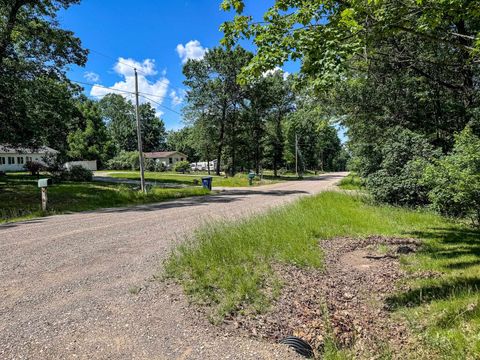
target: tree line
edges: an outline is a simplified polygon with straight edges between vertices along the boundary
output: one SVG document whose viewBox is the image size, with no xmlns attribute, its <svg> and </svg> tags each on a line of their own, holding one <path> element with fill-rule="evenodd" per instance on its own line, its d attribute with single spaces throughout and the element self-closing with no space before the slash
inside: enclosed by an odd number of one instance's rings
<svg viewBox="0 0 480 360">
<path fill-rule="evenodd" d="M 470 0 L 422 0 L 334 1 L 316 0 L 305 2 L 290 0 L 277 0 L 265 14 L 263 22 L 256 22 L 249 14 L 245 14 L 243 0 L 223 0 L 223 10 L 236 12 L 235 19 L 222 25 L 225 36 L 223 43 L 230 47 L 243 38 L 252 39 L 258 50 L 239 76 L 242 83 L 246 83 L 268 69 L 280 65 L 289 58 L 302 63 L 299 82 L 314 89 L 321 114 L 337 118 L 348 130 L 348 147 L 352 157 L 348 167 L 362 176 L 369 191 L 378 201 L 407 206 L 430 206 L 446 215 L 469 216 L 480 224 L 480 99 L 479 94 L 480 56 L 480 2 Z"/>
<path fill-rule="evenodd" d="M 171 133 L 167 141 L 169 147 L 187 154 L 191 160 L 217 160 L 215 172 L 219 175 L 222 170 L 232 175 L 239 171 L 253 170 L 258 173 L 263 169 L 272 169 L 276 177 L 281 169 L 295 169 L 296 137 L 298 141 L 298 166 L 300 170 L 341 170 L 345 168 L 348 155 L 342 146 L 336 130 L 328 118 L 319 113 L 314 99 L 310 97 L 306 91 L 294 91 L 293 80 L 280 70 L 267 72 L 245 85 L 238 84 L 238 76 L 254 55 L 238 46 L 233 48 L 217 47 L 208 51 L 202 60 L 188 60 L 183 69 L 185 79 L 184 83 L 187 87 L 184 114 L 187 127 L 177 132 Z"/>
</svg>

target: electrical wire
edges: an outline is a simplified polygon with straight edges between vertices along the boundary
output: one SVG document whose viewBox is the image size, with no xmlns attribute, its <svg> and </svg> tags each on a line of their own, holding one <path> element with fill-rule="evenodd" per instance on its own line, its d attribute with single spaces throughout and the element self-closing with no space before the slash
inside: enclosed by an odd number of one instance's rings
<svg viewBox="0 0 480 360">
<path fill-rule="evenodd" d="M 161 107 L 166 109 L 172 112 L 181 116 L 183 115 L 181 113 L 177 111 L 167 107 L 156 101 L 149 98 L 145 96 L 140 93 L 138 94 L 145 99 L 150 101 L 156 104 Z"/>
<path fill-rule="evenodd" d="M 109 90 L 116 91 L 129 94 L 131 95 L 135 95 L 136 93 L 131 91 L 113 88 L 111 87 L 107 87 L 102 85 L 85 82 L 74 80 L 69 80 L 71 81 L 79 84 L 93 87 L 95 86 Z M 181 116 L 182 115 L 181 113 L 162 104 L 154 100 L 149 98 L 145 95 L 164 98 L 163 97 L 163 96 L 139 92 L 138 94 L 145 99 L 150 101 L 165 109 L 170 111 Z"/>
<path fill-rule="evenodd" d="M 135 70 L 137 70 L 137 72 L 145 76 L 149 76 L 152 74 L 148 74 L 146 73 L 134 66 L 125 62 L 119 60 L 119 58 L 114 58 L 114 57 L 103 53 L 96 50 L 90 48 L 89 51 L 96 54 L 115 61 L 121 64 L 131 68 Z M 150 96 L 156 96 L 151 94 L 150 94 Z M 175 87 L 179 88 L 181 87 L 177 86 Z M 166 80 L 169 81 L 170 83 L 170 80 Z M 179 84 L 174 84 L 177 85 Z"/>
</svg>

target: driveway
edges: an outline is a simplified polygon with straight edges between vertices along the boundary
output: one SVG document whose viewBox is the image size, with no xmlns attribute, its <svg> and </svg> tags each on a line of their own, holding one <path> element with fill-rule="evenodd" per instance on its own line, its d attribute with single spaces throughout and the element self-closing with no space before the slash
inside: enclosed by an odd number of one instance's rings
<svg viewBox="0 0 480 360">
<path fill-rule="evenodd" d="M 154 280 L 153 275 L 161 273 L 161 263 L 175 244 L 183 241 L 202 225 L 220 219 L 237 219 L 292 201 L 300 196 L 313 194 L 330 188 L 343 177 L 345 173 L 324 174 L 320 179 L 288 182 L 249 189 L 228 190 L 214 195 L 130 208 L 112 209 L 48 217 L 21 223 L 0 226 L 0 359 L 257 359 L 282 359 L 297 358 L 293 353 L 281 346 L 220 332 L 188 305 L 182 292 L 176 288 Z"/>
</svg>

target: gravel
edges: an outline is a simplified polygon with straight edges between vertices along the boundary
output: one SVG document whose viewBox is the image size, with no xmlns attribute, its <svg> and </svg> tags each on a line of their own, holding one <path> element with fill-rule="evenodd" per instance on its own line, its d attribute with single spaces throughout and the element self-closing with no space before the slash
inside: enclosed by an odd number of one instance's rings
<svg viewBox="0 0 480 360">
<path fill-rule="evenodd" d="M 175 244 L 185 240 L 196 229 L 206 223 L 220 219 L 236 219 L 292 201 L 298 197 L 329 189 L 346 174 L 325 174 L 320 179 L 300 182 L 295 181 L 251 189 L 230 190 L 215 195 L 131 208 L 113 209 L 48 217 L 21 223 L 0 225 L 0 359 L 219 359 L 296 359 L 296 355 L 284 347 L 259 339 L 251 339 L 238 334 L 226 334 L 223 329 L 212 325 L 190 307 L 181 292 L 152 278 L 161 271 L 160 264 Z"/>
</svg>

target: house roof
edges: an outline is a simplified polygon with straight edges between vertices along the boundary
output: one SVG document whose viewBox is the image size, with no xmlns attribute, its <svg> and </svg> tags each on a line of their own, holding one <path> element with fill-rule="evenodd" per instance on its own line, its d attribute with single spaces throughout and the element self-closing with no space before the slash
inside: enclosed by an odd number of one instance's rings
<svg viewBox="0 0 480 360">
<path fill-rule="evenodd" d="M 145 157 L 148 158 L 166 158 L 170 157 L 174 155 L 178 155 L 182 157 L 186 158 L 188 157 L 184 154 L 180 152 L 176 151 L 167 151 L 165 152 L 150 152 L 144 153 Z"/>
<path fill-rule="evenodd" d="M 35 148 L 15 147 L 7 145 L 0 145 L 0 153 L 17 154 L 30 154 L 34 153 L 38 154 L 57 153 L 59 152 L 47 146 L 42 146 Z"/>
</svg>

